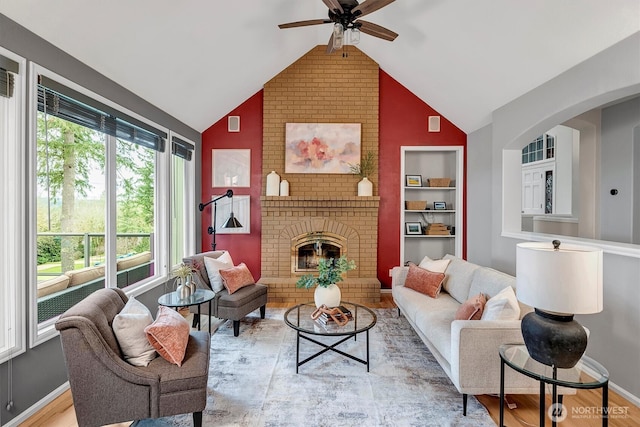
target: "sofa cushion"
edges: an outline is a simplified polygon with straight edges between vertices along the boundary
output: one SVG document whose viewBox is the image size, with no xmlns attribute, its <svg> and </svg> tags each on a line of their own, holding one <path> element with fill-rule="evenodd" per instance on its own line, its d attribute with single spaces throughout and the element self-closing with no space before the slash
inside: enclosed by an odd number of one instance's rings
<svg viewBox="0 0 640 427">
<path fill-rule="evenodd" d="M 230 255 L 223 255 L 216 259 L 209 257 L 204 257 L 203 259 L 209 281 L 210 286 L 213 291 L 217 293 L 224 289 L 224 285 L 222 277 L 220 274 L 220 270 L 229 268 L 233 267 L 232 261 Z M 226 251 L 225 254 L 229 254 Z"/>
<path fill-rule="evenodd" d="M 484 311 L 480 320 L 518 320 L 520 317 L 520 308 L 514 291 L 512 287 L 508 286 L 487 301 Z"/>
<path fill-rule="evenodd" d="M 147 338 L 145 331 L 146 327 L 153 323 L 153 316 L 147 307 L 131 296 L 122 310 L 114 318 L 112 326 L 113 330 L 121 349 L 125 360 L 135 366 L 147 366 L 151 361 L 157 357 L 157 353 Z"/>
<path fill-rule="evenodd" d="M 470 298 L 462 304 L 460 306 L 456 312 L 455 316 L 455 320 L 480 320 L 487 300 L 484 294 L 480 293 L 480 294 Z"/>
<path fill-rule="evenodd" d="M 433 272 L 445 273 L 450 261 L 449 259 L 445 259 L 435 260 L 432 259 L 427 256 L 425 256 L 419 264 L 418 266 L 424 269 L 429 270 Z"/>
<path fill-rule="evenodd" d="M 240 263 L 238 266 L 220 270 L 219 272 L 224 284 L 224 286 L 230 294 L 232 294 L 241 288 L 255 283 L 253 276 L 244 263 Z"/>
<path fill-rule="evenodd" d="M 119 271 L 131 268 L 151 261 L 151 251 L 147 251 L 141 253 L 129 256 L 121 259 L 117 261 L 116 265 L 117 270 Z"/>
<path fill-rule="evenodd" d="M 449 259 L 450 262 L 447 268 L 445 280 L 443 284 L 443 289 L 451 295 L 452 295 L 455 300 L 462 304 L 469 298 L 469 292 L 474 272 L 477 269 L 481 266 L 466 261 L 462 259 L 448 254 L 442 259 Z"/>
<path fill-rule="evenodd" d="M 103 278 L 105 269 L 104 266 L 97 266 L 93 267 L 86 267 L 81 269 L 68 271 L 64 274 L 69 277 L 69 287 L 80 285 L 100 278 Z"/>
<path fill-rule="evenodd" d="M 209 280 L 204 261 L 204 257 L 207 257 L 217 259 L 229 251 L 219 250 L 216 251 L 209 251 L 201 253 L 186 257 L 182 259 L 183 263 L 190 266 L 196 271 L 196 275 L 199 282 L 200 282 L 207 287 L 203 289 L 210 288 Z M 231 263 L 233 265 L 232 260 Z"/>
<path fill-rule="evenodd" d="M 515 277 L 499 271 L 486 267 L 475 269 L 468 297 L 474 296 L 480 293 L 486 294 L 489 298 L 496 295 L 505 288 L 509 286 L 515 289 L 516 282 Z"/>
<path fill-rule="evenodd" d="M 409 269 L 405 282 L 405 287 L 415 290 L 432 298 L 437 298 L 440 292 L 443 280 L 445 276 L 444 273 L 430 271 L 422 268 L 410 262 Z"/>
<path fill-rule="evenodd" d="M 189 322 L 176 311 L 168 307 L 160 306 L 158 312 L 156 320 L 151 324 L 147 326 L 144 330 L 150 343 L 161 356 L 171 363 L 181 366 L 185 355 L 190 332 L 190 327 Z"/>
<path fill-rule="evenodd" d="M 64 274 L 54 278 L 41 282 L 37 284 L 37 297 L 39 298 L 59 291 L 67 288 L 70 282 L 70 278 Z"/>
<path fill-rule="evenodd" d="M 417 317 L 420 312 L 450 311 L 454 314 L 460 304 L 448 294 L 442 292 L 437 299 L 428 297 L 404 286 L 400 286 L 393 289 L 393 293 L 394 299 L 399 307 L 402 307 L 402 313 L 414 323 Z"/>
<path fill-rule="evenodd" d="M 429 341 L 448 362 L 451 363 L 451 324 L 455 316 L 456 308 L 460 305 L 456 303 L 455 306 L 445 310 L 431 311 L 422 311 L 418 312 L 415 321 L 416 325 Z"/>
</svg>

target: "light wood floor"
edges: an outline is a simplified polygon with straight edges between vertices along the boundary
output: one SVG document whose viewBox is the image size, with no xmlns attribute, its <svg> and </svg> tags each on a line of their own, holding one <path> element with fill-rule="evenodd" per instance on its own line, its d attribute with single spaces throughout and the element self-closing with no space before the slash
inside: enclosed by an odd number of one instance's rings
<svg viewBox="0 0 640 427">
<path fill-rule="evenodd" d="M 597 415 L 588 415 L 590 410 L 592 414 L 602 404 L 601 390 L 578 390 L 576 395 L 566 396 L 564 402 L 570 414 L 559 426 L 564 427 L 598 427 L 602 425 L 601 420 Z M 20 427 L 78 427 L 70 391 L 66 391 L 43 409 L 23 423 Z M 537 395 L 507 395 L 506 403 L 515 404 L 514 409 L 508 409 L 505 404 L 505 425 L 511 427 L 522 427 L 537 426 L 539 419 L 539 401 Z M 615 412 L 609 420 L 609 425 L 613 427 L 625 427 L 640 426 L 640 409 L 611 390 L 609 396 L 609 406 Z M 486 395 L 475 396 L 487 409 L 490 415 L 497 425 L 499 421 L 499 397 Z M 383 293 L 379 304 L 366 304 L 373 308 L 396 308 L 390 293 Z M 280 308 L 288 308 L 291 304 L 271 304 L 267 307 Z M 127 427 L 132 423 L 119 423 L 108 427 Z M 577 412 L 584 415 L 572 415 L 572 407 Z M 548 418 L 546 424 L 551 425 Z M 548 399 L 547 406 L 551 403 Z"/>
</svg>

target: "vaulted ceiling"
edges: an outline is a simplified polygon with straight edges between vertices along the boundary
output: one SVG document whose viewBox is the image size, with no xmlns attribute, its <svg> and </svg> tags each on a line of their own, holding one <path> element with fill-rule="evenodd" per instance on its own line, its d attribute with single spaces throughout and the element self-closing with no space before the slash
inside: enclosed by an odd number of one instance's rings
<svg viewBox="0 0 640 427">
<path fill-rule="evenodd" d="M 206 129 L 260 89 L 266 82 L 316 45 L 327 43 L 331 34 L 331 24 L 285 30 L 277 28 L 280 23 L 327 17 L 327 8 L 321 0 L 194 0 L 183 1 L 153 0 L 0 0 L 0 12 L 106 76 L 200 132 Z M 492 111 L 617 42 L 640 30 L 640 2 L 636 0 L 398 0 L 364 18 L 400 34 L 395 41 L 389 42 L 363 34 L 358 48 L 379 63 L 380 67 L 468 134 L 490 123 Z"/>
</svg>

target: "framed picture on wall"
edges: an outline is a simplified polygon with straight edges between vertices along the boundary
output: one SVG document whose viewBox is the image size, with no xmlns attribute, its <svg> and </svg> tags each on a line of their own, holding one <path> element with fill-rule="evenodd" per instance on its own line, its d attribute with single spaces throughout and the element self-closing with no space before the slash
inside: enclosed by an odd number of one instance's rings
<svg viewBox="0 0 640 427">
<path fill-rule="evenodd" d="M 212 149 L 212 187 L 250 187 L 250 163 L 251 149 Z"/>
<path fill-rule="evenodd" d="M 286 123 L 285 134 L 285 173 L 344 174 L 351 173 L 350 165 L 360 163 L 361 149 L 361 124 L 357 123 Z"/>
</svg>

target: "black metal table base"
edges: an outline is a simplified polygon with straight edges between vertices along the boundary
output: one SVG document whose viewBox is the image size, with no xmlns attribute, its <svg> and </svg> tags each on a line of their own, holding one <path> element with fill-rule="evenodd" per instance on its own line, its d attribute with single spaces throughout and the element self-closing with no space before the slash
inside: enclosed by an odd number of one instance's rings
<svg viewBox="0 0 640 427">
<path fill-rule="evenodd" d="M 352 338 L 357 341 L 357 333 L 348 334 L 338 341 L 330 345 L 321 342 L 306 335 L 299 331 L 297 331 L 296 355 L 296 373 L 299 373 L 299 367 L 304 364 L 329 351 L 332 351 L 358 362 L 366 365 L 368 373 L 369 371 L 369 331 L 366 330 L 366 355 L 366 360 L 362 359 L 338 349 L 335 347 Z M 316 353 L 300 361 L 300 339 L 302 338 L 324 348 Z"/>
</svg>

